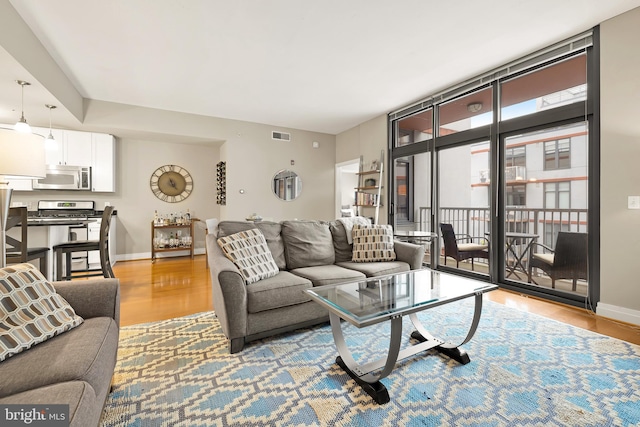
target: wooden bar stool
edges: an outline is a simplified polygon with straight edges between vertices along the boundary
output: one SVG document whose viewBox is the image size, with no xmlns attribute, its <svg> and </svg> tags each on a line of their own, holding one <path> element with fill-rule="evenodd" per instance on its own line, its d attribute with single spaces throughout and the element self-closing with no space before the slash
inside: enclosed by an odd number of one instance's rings
<svg viewBox="0 0 640 427">
<path fill-rule="evenodd" d="M 35 259 L 39 260 L 39 269 L 45 277 L 47 276 L 48 264 L 48 257 L 49 247 L 28 247 L 27 234 L 27 207 L 15 207 L 9 209 L 9 213 L 7 218 L 6 231 L 17 226 L 21 226 L 20 240 L 10 236 L 6 235 L 6 264 L 24 263 Z"/>
<path fill-rule="evenodd" d="M 74 278 L 82 278 L 87 277 L 102 276 L 106 278 L 111 278 L 115 277 L 110 263 L 109 254 L 108 240 L 110 224 L 114 207 L 112 206 L 106 206 L 103 212 L 101 223 L 99 240 L 92 240 L 72 241 L 55 245 L 53 248 L 56 264 L 56 280 L 70 280 Z M 101 267 L 99 268 L 76 271 L 71 271 L 71 257 L 73 252 L 89 251 L 98 250 L 100 254 L 100 259 Z M 63 260 L 64 258 L 65 264 L 63 269 Z"/>
</svg>

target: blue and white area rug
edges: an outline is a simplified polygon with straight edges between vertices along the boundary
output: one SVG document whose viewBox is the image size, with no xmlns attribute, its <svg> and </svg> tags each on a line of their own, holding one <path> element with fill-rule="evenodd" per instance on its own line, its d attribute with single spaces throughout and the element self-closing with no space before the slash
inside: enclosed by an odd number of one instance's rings
<svg viewBox="0 0 640 427">
<path fill-rule="evenodd" d="M 337 355 L 329 324 L 310 328 L 248 344 L 241 353 L 230 355 L 218 321 L 212 312 L 159 322 L 122 328 L 119 353 L 112 393 L 107 400 L 102 426 L 482 426 L 640 426 L 640 347 L 485 300 L 482 318 L 475 338 L 463 347 L 470 354 L 471 364 L 461 365 L 431 350 L 401 362 L 383 382 L 389 390 L 391 402 L 379 406 L 334 362 Z M 466 334 L 472 313 L 472 299 L 426 311 L 419 316 L 433 335 L 456 342 Z M 366 361 L 386 355 L 389 329 L 383 325 L 359 329 L 343 323 L 346 339 L 357 360 Z M 404 332 L 409 335 L 412 326 L 408 320 Z"/>
</svg>

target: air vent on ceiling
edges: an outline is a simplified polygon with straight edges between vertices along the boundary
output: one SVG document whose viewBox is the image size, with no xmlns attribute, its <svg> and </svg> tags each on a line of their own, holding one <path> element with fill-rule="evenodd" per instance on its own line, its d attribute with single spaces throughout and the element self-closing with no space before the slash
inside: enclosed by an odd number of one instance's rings
<svg viewBox="0 0 640 427">
<path fill-rule="evenodd" d="M 289 133 L 278 131 L 272 131 L 272 139 L 274 140 L 287 141 L 291 141 L 291 134 Z"/>
</svg>

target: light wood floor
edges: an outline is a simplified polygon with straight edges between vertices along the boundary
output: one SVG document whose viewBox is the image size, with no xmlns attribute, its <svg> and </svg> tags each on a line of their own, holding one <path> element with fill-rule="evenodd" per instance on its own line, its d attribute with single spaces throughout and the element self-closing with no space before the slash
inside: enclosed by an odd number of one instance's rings
<svg viewBox="0 0 640 427">
<path fill-rule="evenodd" d="M 114 265 L 114 272 L 121 285 L 121 326 L 162 320 L 205 311 L 213 310 L 209 271 L 206 267 L 204 255 L 198 255 L 193 260 L 188 257 L 160 258 L 154 264 L 149 260 L 119 262 Z M 598 316 L 586 310 L 546 301 L 505 290 L 496 290 L 485 295 L 491 300 L 512 307 L 567 323 L 579 327 L 640 345 L 640 327 L 623 323 Z"/>
</svg>

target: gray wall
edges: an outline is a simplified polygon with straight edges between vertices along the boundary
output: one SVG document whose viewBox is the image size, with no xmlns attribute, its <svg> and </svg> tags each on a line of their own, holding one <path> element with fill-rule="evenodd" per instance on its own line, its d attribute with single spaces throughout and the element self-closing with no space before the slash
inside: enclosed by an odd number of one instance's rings
<svg viewBox="0 0 640 427">
<path fill-rule="evenodd" d="M 601 301 L 598 305 L 598 313 L 612 317 L 617 312 L 624 314 L 623 319 L 640 325 L 640 296 L 639 273 L 636 269 L 637 256 L 640 251 L 640 210 L 627 210 L 627 195 L 640 195 L 640 129 L 638 95 L 640 91 L 640 56 L 635 42 L 640 40 L 640 7 L 601 23 L 601 172 L 602 176 L 601 185 Z"/>
</svg>

